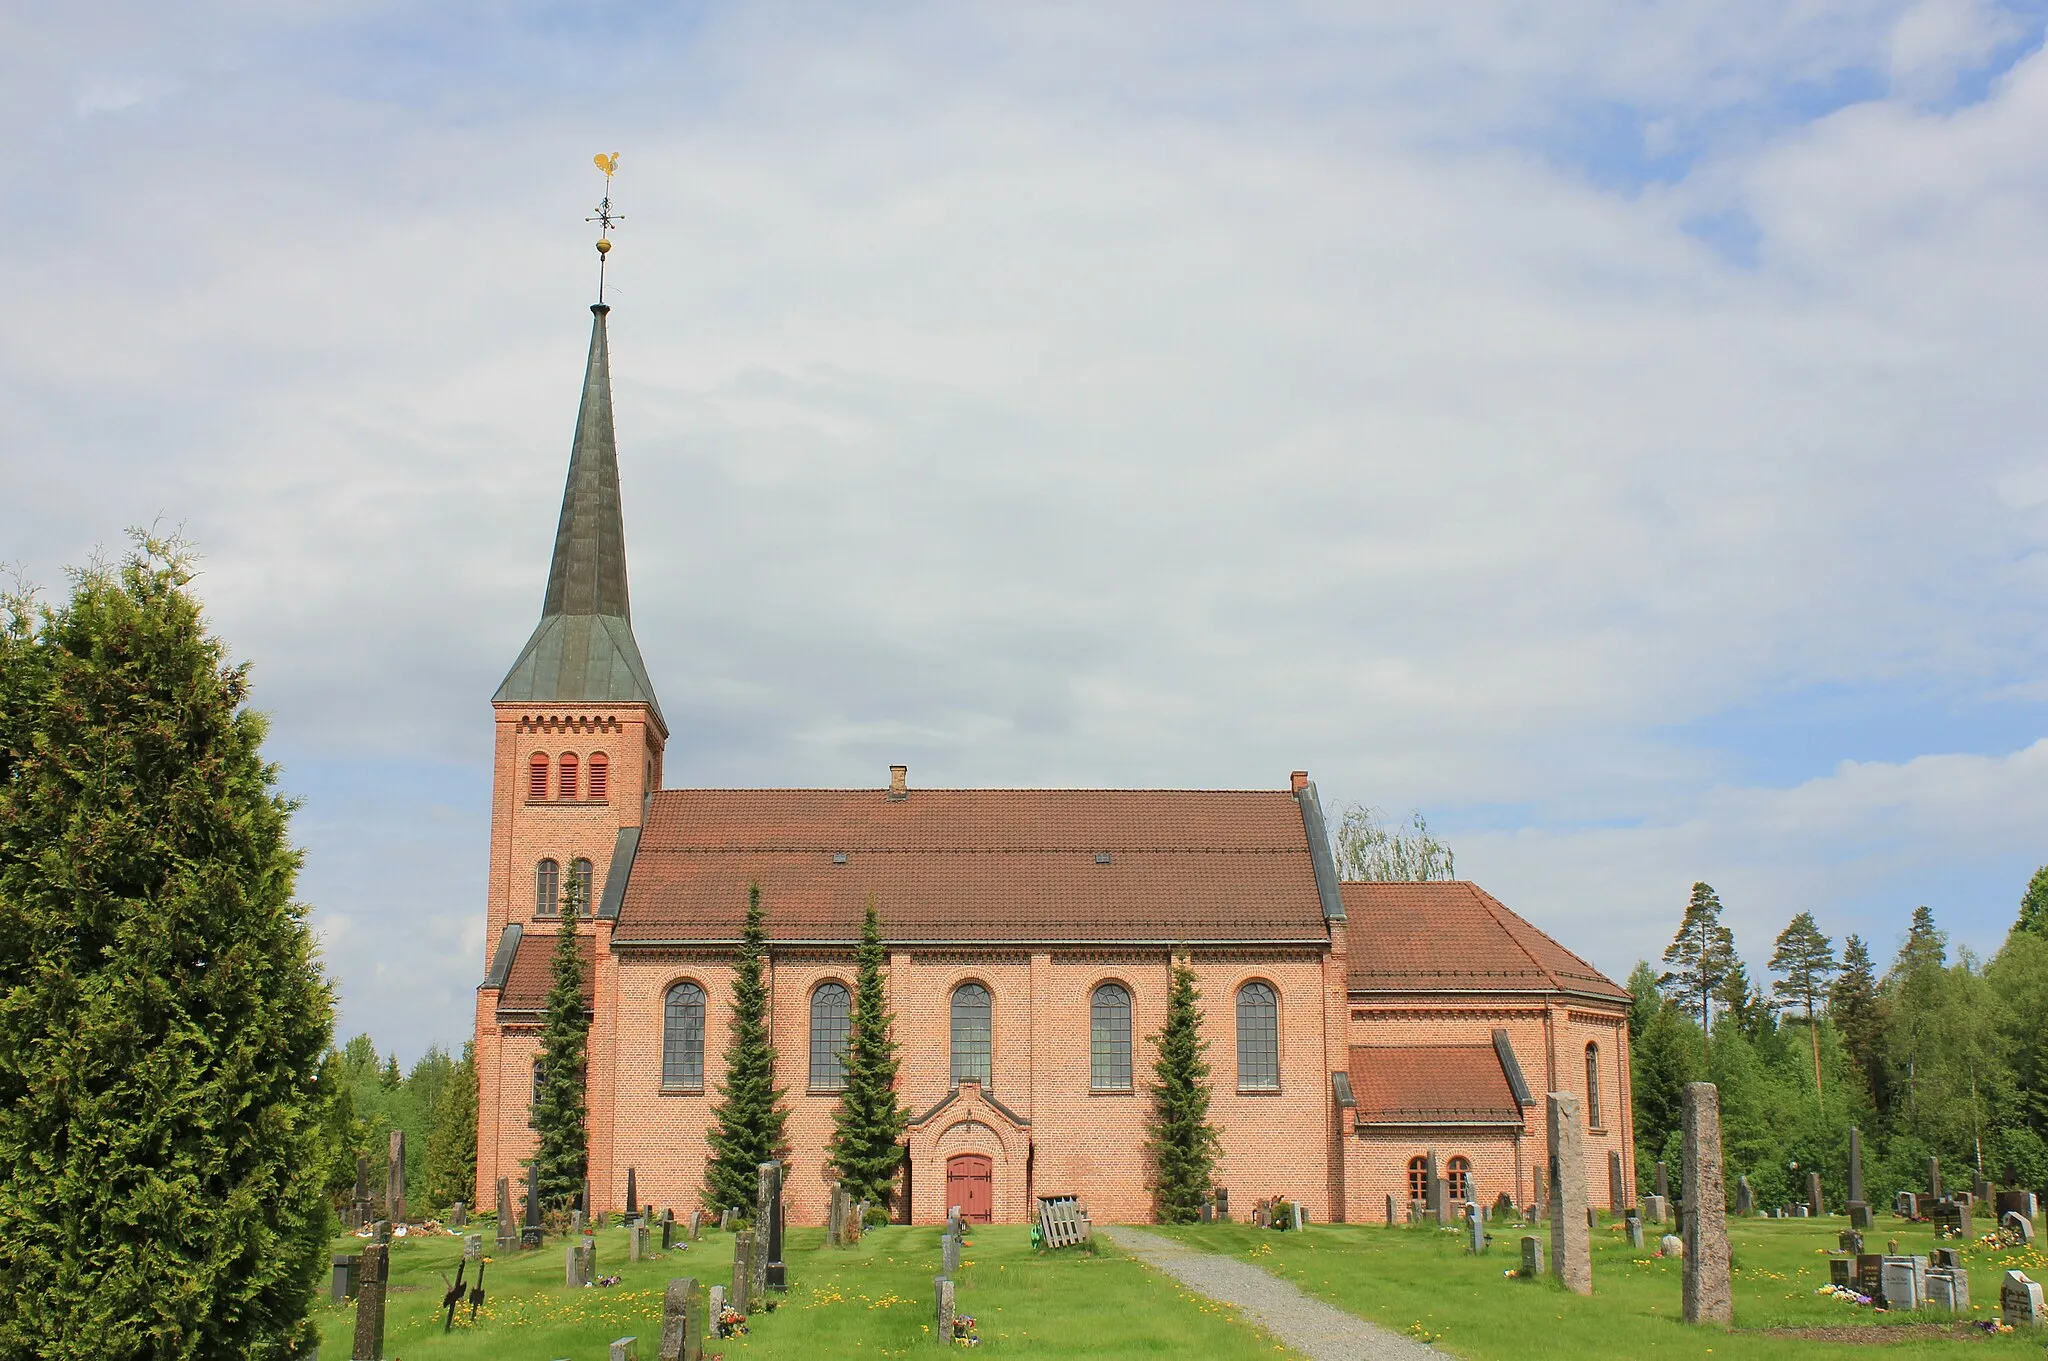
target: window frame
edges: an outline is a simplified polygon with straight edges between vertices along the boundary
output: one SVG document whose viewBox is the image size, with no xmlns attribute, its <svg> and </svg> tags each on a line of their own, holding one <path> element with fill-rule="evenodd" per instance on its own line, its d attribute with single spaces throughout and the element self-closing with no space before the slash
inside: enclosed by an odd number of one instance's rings
<svg viewBox="0 0 2048 1361">
<path fill-rule="evenodd" d="M 583 898 L 580 919 L 587 921 L 595 917 L 595 873 L 594 862 L 588 857 L 579 856 L 572 861 L 569 872 L 580 880 L 583 893 Z"/>
<path fill-rule="evenodd" d="M 837 1096 L 846 1089 L 846 1049 L 850 1041 L 853 994 L 850 986 L 838 977 L 819 979 L 810 990 L 807 1006 L 807 1093 Z M 820 1001 L 835 989 L 844 1001 L 843 1026 L 839 1033 L 839 1051 L 821 1053 Z M 822 1067 L 837 1067 L 837 1081 L 821 1080 Z"/>
<path fill-rule="evenodd" d="M 1134 994 L 1129 984 L 1119 978 L 1108 978 L 1099 981 L 1089 994 L 1090 1067 L 1089 1086 L 1090 1094 L 1125 1095 L 1134 1092 L 1133 1031 Z M 1119 1018 L 1104 1013 L 1103 995 L 1112 990 L 1121 995 L 1120 1037 L 1113 1033 L 1105 1037 L 1103 1033 L 1105 1022 L 1113 1028 L 1119 1023 Z M 1105 1065 L 1105 1041 L 1112 1050 L 1120 1044 L 1121 1081 L 1104 1081 L 1104 1066 L 1111 1068 L 1112 1079 L 1119 1061 L 1113 1051 Z"/>
<path fill-rule="evenodd" d="M 1274 1095 L 1282 1091 L 1281 1060 L 1280 989 L 1268 979 L 1256 976 L 1242 981 L 1234 992 L 1235 1047 L 1236 1083 L 1238 1093 L 1246 1095 Z M 1247 1081 L 1247 1022 L 1246 997 L 1255 989 L 1263 989 L 1271 1001 L 1271 1081 L 1267 1083 Z"/>
<path fill-rule="evenodd" d="M 691 977 L 673 979 L 662 993 L 662 1041 L 659 1089 L 662 1093 L 683 1094 L 701 1094 L 705 1088 L 705 1066 L 708 1034 L 708 991 L 700 981 Z M 687 989 L 695 992 L 696 1027 L 694 1060 L 695 1082 L 688 1081 L 689 1037 L 687 1028 L 678 1033 L 671 1028 L 679 1021 L 687 1025 L 687 1010 L 692 1004 L 687 997 L 683 998 L 681 1015 L 677 1014 L 677 995 Z M 676 1068 L 682 1075 L 679 1080 L 672 1080 L 671 1060 L 680 1044 L 684 1061 Z"/>
<path fill-rule="evenodd" d="M 984 1091 L 992 1089 L 994 1010 L 994 993 L 992 988 L 978 978 L 966 978 L 956 983 L 949 993 L 949 1070 L 952 1087 L 956 1089 L 964 1081 L 978 1081 Z M 985 1002 L 983 1031 L 980 1040 L 983 1051 L 981 1072 L 963 1073 L 960 998 L 970 989 L 978 990 Z"/>
<path fill-rule="evenodd" d="M 1446 1186 L 1446 1193 L 1454 1203 L 1461 1204 L 1470 1202 L 1473 1185 L 1471 1160 L 1466 1155 L 1456 1154 L 1447 1158 L 1444 1165 L 1444 1179 Z"/>
<path fill-rule="evenodd" d="M 1409 1160 L 1407 1166 L 1407 1175 L 1408 1197 L 1411 1202 L 1427 1202 L 1429 1197 L 1428 1159 L 1426 1155 L 1415 1155 Z"/>
<path fill-rule="evenodd" d="M 562 878 L 560 861 L 549 855 L 536 862 L 534 884 L 534 915 L 536 919 L 558 920 L 560 916 Z M 542 887 L 545 880 L 545 893 Z"/>
<path fill-rule="evenodd" d="M 1588 1117 L 1587 1124 L 1589 1131 L 1599 1131 L 1605 1128 L 1601 1097 L 1599 1044 L 1595 1041 L 1588 1041 L 1585 1051 Z"/>
</svg>

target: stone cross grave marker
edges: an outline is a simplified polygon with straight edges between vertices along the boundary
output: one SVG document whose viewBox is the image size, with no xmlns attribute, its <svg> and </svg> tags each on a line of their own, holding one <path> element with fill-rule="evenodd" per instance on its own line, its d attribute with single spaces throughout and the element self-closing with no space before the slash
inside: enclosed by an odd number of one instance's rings
<svg viewBox="0 0 2048 1361">
<path fill-rule="evenodd" d="M 1718 1090 L 1712 1083 L 1688 1083 L 1683 1089 L 1683 1188 L 1685 1197 L 1682 1316 L 1687 1323 L 1716 1322 L 1726 1325 L 1732 1322 L 1731 1266 L 1726 1228 L 1724 1171 Z"/>
<path fill-rule="evenodd" d="M 1822 1178 L 1818 1172 L 1808 1172 L 1808 1193 L 1807 1202 L 1810 1215 L 1816 1218 L 1826 1213 Z"/>
<path fill-rule="evenodd" d="M 1579 1098 L 1571 1093 L 1550 1092 L 1546 1095 L 1549 1162 L 1551 1237 L 1551 1273 L 1568 1289 L 1580 1294 L 1592 1293 L 1592 1268 L 1590 1254 L 1590 1231 L 1586 1226 L 1587 1202 L 1582 1125 Z"/>
<path fill-rule="evenodd" d="M 1610 1210 L 1617 1214 L 1621 1213 L 1627 1208 L 1626 1187 L 1621 1156 L 1618 1151 L 1610 1151 L 1608 1158 L 1608 1173 Z"/>
<path fill-rule="evenodd" d="M 394 1222 L 401 1223 L 406 1222 L 405 1190 L 406 1180 L 406 1152 L 404 1130 L 394 1130 L 390 1132 L 387 1170 L 386 1217 Z"/>
<path fill-rule="evenodd" d="M 935 1337 L 940 1344 L 949 1346 L 955 1341 L 955 1305 L 954 1282 L 942 1276 L 935 1279 Z"/>
<path fill-rule="evenodd" d="M 2041 1326 L 2044 1321 L 2044 1306 L 2042 1286 L 2035 1282 L 2022 1271 L 2014 1269 L 2005 1272 L 2001 1290 L 2001 1318 L 2004 1323 L 2015 1328 Z"/>
<path fill-rule="evenodd" d="M 1519 1274 L 1524 1278 L 1536 1278 L 1544 1273 L 1544 1251 L 1541 1239 L 1533 1235 L 1526 1235 L 1521 1238 L 1521 1262 Z"/>
<path fill-rule="evenodd" d="M 374 1243 L 364 1249 L 360 1257 L 357 1287 L 357 1304 L 351 1361 L 381 1361 L 384 1337 L 386 1296 L 388 1285 L 388 1245 Z"/>
<path fill-rule="evenodd" d="M 749 1230 L 738 1230 L 734 1236 L 734 1255 L 731 1286 L 728 1297 L 729 1307 L 744 1315 L 751 1313 L 753 1268 L 754 1233 Z"/>
<path fill-rule="evenodd" d="M 665 1292 L 662 1329 L 656 1361 L 701 1361 L 704 1328 L 700 1321 L 698 1281 L 693 1277 L 670 1279 Z"/>
<path fill-rule="evenodd" d="M 786 1289 L 786 1267 L 782 1260 L 782 1165 L 776 1160 L 757 1165 L 757 1191 L 755 1228 L 757 1248 L 754 1255 L 751 1297 L 764 1299 L 766 1289 Z"/>
</svg>

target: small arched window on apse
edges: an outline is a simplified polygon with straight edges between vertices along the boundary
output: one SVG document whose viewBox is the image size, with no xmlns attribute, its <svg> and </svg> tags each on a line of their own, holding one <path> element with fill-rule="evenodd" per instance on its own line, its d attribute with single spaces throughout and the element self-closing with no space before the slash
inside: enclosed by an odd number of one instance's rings
<svg viewBox="0 0 2048 1361">
<path fill-rule="evenodd" d="M 1410 1159 L 1407 1166 L 1408 1199 L 1412 1201 L 1428 1201 L 1428 1161 L 1426 1156 L 1417 1156 Z"/>
<path fill-rule="evenodd" d="M 1599 1055 L 1597 1043 L 1589 1043 L 1586 1047 L 1585 1055 L 1587 1102 L 1587 1122 L 1589 1128 L 1600 1128 L 1604 1126 L 1600 1081 Z"/>
<path fill-rule="evenodd" d="M 665 995 L 663 1022 L 662 1088 L 669 1090 L 701 1090 L 703 1085 L 705 1036 L 705 993 L 697 983 L 685 980 L 674 984 Z"/>
<path fill-rule="evenodd" d="M 1472 1185 L 1470 1164 L 1468 1159 L 1462 1156 L 1452 1156 L 1445 1165 L 1445 1177 L 1449 1194 L 1455 1202 L 1463 1203 L 1471 1200 Z"/>
<path fill-rule="evenodd" d="M 1105 982 L 1094 990 L 1091 1002 L 1091 1091 L 1130 1091 L 1132 1086 L 1131 1038 L 1131 995 L 1119 982 Z"/>
<path fill-rule="evenodd" d="M 1269 983 L 1256 981 L 1245 984 L 1237 994 L 1238 1087 L 1243 1090 L 1279 1090 L 1277 993 Z"/>
<path fill-rule="evenodd" d="M 608 801 L 608 759 L 605 753 L 592 753 L 588 760 L 587 789 L 588 798 L 594 801 Z"/>
<path fill-rule="evenodd" d="M 536 752 L 531 755 L 529 766 L 529 780 L 528 799 L 543 800 L 548 796 L 550 777 L 550 759 L 545 753 Z"/>
<path fill-rule="evenodd" d="M 992 998 L 988 989 L 980 983 L 968 982 L 957 987 L 952 994 L 951 1006 L 952 1079 L 955 1084 L 967 1080 L 979 1081 L 985 1088 L 991 1085 L 992 1051 Z"/>
<path fill-rule="evenodd" d="M 560 870 L 558 862 L 550 857 L 537 862 L 535 876 L 535 916 L 540 917 L 555 917 L 559 912 Z"/>
<path fill-rule="evenodd" d="M 559 773 L 557 783 L 558 797 L 565 800 L 576 800 L 579 796 L 580 780 L 579 758 L 573 753 L 563 753 L 559 759 L 558 766 Z"/>
<path fill-rule="evenodd" d="M 845 1049 L 850 1029 L 850 994 L 843 984 L 829 981 L 819 985 L 810 996 L 810 1020 L 809 1089 L 813 1091 L 840 1091 L 846 1087 Z"/>
<path fill-rule="evenodd" d="M 578 895 L 578 916 L 586 919 L 595 915 L 592 900 L 594 869 L 592 862 L 587 858 L 578 858 L 573 862 L 572 871 Z"/>
<path fill-rule="evenodd" d="M 535 1059 L 532 1066 L 532 1091 L 530 1100 L 529 1121 L 530 1127 L 533 1120 L 533 1113 L 539 1104 L 544 1077 L 543 1062 L 539 1059 Z"/>
</svg>

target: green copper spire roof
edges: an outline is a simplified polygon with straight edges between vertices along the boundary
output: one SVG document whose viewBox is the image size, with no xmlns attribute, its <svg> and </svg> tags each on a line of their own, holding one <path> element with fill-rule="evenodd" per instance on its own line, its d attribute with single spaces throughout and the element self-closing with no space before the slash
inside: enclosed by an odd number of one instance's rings
<svg viewBox="0 0 2048 1361">
<path fill-rule="evenodd" d="M 666 726 L 631 629 L 621 499 L 612 413 L 606 328 L 607 306 L 593 305 L 594 320 L 580 408 L 541 621 L 493 698 L 495 702 L 641 702 L 653 707 L 657 721 Z"/>
</svg>

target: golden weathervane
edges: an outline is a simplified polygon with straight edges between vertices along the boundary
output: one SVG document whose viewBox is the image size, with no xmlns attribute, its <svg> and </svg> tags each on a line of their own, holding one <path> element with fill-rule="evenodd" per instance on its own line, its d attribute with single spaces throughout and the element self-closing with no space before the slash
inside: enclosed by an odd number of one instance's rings
<svg viewBox="0 0 2048 1361">
<path fill-rule="evenodd" d="M 595 246 L 600 258 L 600 281 L 598 301 L 601 306 L 604 299 L 605 265 L 611 245 L 608 234 L 614 222 L 623 221 L 623 215 L 613 212 L 609 194 L 611 181 L 619 163 L 619 153 L 599 153 L 593 159 L 593 164 L 605 175 L 605 194 L 594 215 L 585 220 L 600 224 L 600 236 Z"/>
</svg>

